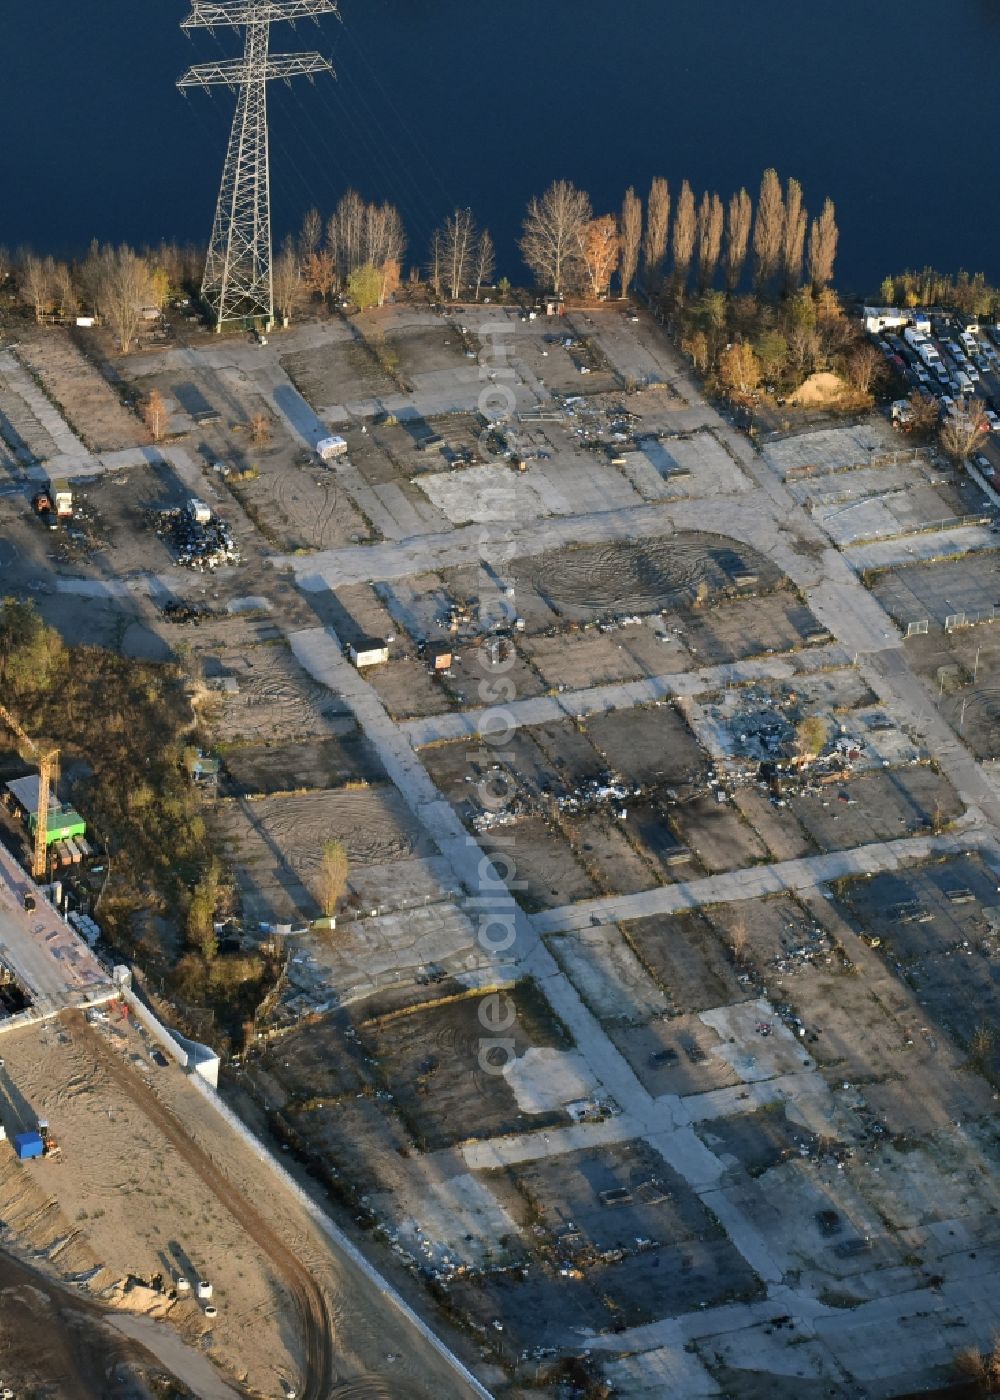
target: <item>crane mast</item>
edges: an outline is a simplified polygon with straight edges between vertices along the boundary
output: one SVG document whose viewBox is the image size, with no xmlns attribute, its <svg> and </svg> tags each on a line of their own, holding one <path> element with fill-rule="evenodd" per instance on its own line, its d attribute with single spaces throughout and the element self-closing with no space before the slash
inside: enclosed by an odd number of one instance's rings
<svg viewBox="0 0 1000 1400">
<path fill-rule="evenodd" d="M 59 753 L 58 748 L 44 749 L 26 733 L 16 717 L 4 706 L 0 704 L 0 716 L 20 739 L 27 750 L 39 763 L 39 780 L 38 805 L 35 824 L 31 873 L 35 880 L 44 879 L 47 872 L 47 846 L 49 799 L 55 767 Z"/>
</svg>

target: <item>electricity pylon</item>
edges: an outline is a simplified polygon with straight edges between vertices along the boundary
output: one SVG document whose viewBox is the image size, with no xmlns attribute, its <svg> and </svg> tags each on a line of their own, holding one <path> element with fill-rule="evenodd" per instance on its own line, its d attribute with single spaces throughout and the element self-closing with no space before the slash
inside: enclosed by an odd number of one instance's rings
<svg viewBox="0 0 1000 1400">
<path fill-rule="evenodd" d="M 180 89 L 226 85 L 238 93 L 202 285 L 202 295 L 220 331 L 225 324 L 262 322 L 269 329 L 274 319 L 271 262 L 272 258 L 267 93 L 268 81 L 333 72 L 332 65 L 317 52 L 270 55 L 270 26 L 274 23 L 338 12 L 335 0 L 192 0 L 192 11 L 180 26 L 185 30 L 223 26 L 245 29 L 243 57 L 193 66 L 177 82 Z"/>
</svg>

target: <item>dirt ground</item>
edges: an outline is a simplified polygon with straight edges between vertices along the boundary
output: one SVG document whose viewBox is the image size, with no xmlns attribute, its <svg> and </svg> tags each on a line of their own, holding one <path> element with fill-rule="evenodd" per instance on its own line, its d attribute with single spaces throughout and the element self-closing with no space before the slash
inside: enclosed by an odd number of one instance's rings
<svg viewBox="0 0 1000 1400">
<path fill-rule="evenodd" d="M 483 1030 L 479 1017 L 480 993 L 435 1006 L 421 1007 L 377 1021 L 356 1024 L 361 1044 L 377 1062 L 380 1083 L 392 1093 L 399 1114 L 416 1141 L 430 1150 L 474 1139 L 568 1123 L 570 1117 L 562 1110 L 534 1113 L 522 1110 L 506 1075 L 484 1072 L 478 1063 Z M 507 992 L 516 1011 L 516 1020 L 509 1033 L 513 1037 L 515 1058 L 540 1048 L 566 1049 L 571 1042 L 533 983 L 524 982 Z"/>
<path fill-rule="evenodd" d="M 69 423 L 87 447 L 98 453 L 111 452 L 148 443 L 149 434 L 138 418 L 125 407 L 100 370 L 85 356 L 74 342 L 71 333 L 62 327 L 37 328 L 19 339 L 18 355 L 41 381 L 47 394 L 58 403 Z"/>
<path fill-rule="evenodd" d="M 737 999 L 743 993 L 731 957 L 716 927 L 699 911 L 686 911 L 675 915 L 658 915 L 621 924 L 622 931 L 637 956 L 655 981 L 669 997 L 676 1013 L 696 1012 Z"/>
<path fill-rule="evenodd" d="M 692 602 L 700 590 L 708 597 L 739 588 L 733 581 L 732 567 L 738 558 L 740 567 L 756 576 L 756 591 L 775 586 L 783 577 L 776 567 L 748 547 L 742 547 L 737 557 L 728 538 L 681 531 L 676 535 L 659 540 L 649 539 L 630 544 L 615 541 L 600 545 L 588 545 L 515 560 L 510 567 L 511 582 L 518 597 L 529 589 L 537 591 L 551 609 L 568 621 L 586 621 L 602 615 L 645 613 Z"/>
<path fill-rule="evenodd" d="M 963 805 L 953 787 L 943 775 L 926 765 L 898 769 L 878 770 L 853 777 L 845 784 L 820 790 L 820 794 L 796 796 L 789 799 L 790 809 L 821 850 L 846 849 L 858 845 L 932 831 L 953 820 L 962 813 Z"/>
<path fill-rule="evenodd" d="M 0 1345 L 2 1382 L 20 1396 L 59 1397 L 63 1400 L 151 1400 L 168 1380 L 164 1371 L 140 1348 L 115 1335 L 105 1323 L 104 1312 L 77 1295 L 64 1291 L 46 1277 L 5 1255 L 0 1257 Z"/>
<path fill-rule="evenodd" d="M 384 371 L 362 345 L 347 343 L 325 345 L 320 349 L 296 351 L 282 358 L 282 367 L 305 399 L 317 412 L 332 405 L 396 392 L 396 386 L 391 376 Z"/>
<path fill-rule="evenodd" d="M 939 629 L 905 641 L 908 660 L 936 697 L 940 710 L 979 759 L 1000 758 L 1000 688 L 996 679 L 1000 673 L 1000 629 L 995 625 L 982 625 L 946 633 Z"/>
<path fill-rule="evenodd" d="M 293 795 L 266 797 L 255 800 L 219 801 L 209 820 L 236 875 L 245 917 L 249 924 L 302 923 L 320 914 L 313 887 L 324 842 L 335 839 L 343 841 L 350 865 L 348 902 L 378 903 L 381 870 L 434 855 L 434 848 L 394 788 L 384 785 L 362 788 L 325 790 L 315 789 Z"/>
<path fill-rule="evenodd" d="M 995 875 L 976 856 L 967 856 L 913 867 L 897 873 L 884 872 L 865 882 L 843 882 L 838 899 L 858 926 L 878 942 L 878 954 L 901 971 L 924 1012 L 995 1079 L 1000 1078 L 1000 1055 L 993 1030 L 1000 1010 L 993 967 L 1000 945 L 1000 912 Z"/>
<path fill-rule="evenodd" d="M 371 784 L 385 780 L 384 770 L 371 744 L 359 730 L 334 738 L 273 745 L 251 745 L 228 747 L 225 754 L 225 780 L 221 789 L 224 794 L 233 796 L 274 795 L 313 789 L 329 789 L 342 786 Z"/>
<path fill-rule="evenodd" d="M 265 447 L 247 448 L 248 464 L 254 475 L 246 479 L 226 478 L 229 489 L 274 548 L 283 554 L 335 548 L 368 540 L 372 534 L 371 527 L 359 511 L 335 471 L 287 441 L 279 426 L 272 428 L 273 442 Z"/>
<path fill-rule="evenodd" d="M 758 1281 L 713 1218 L 686 1184 L 650 1146 L 640 1142 L 545 1159 L 489 1176 L 489 1187 L 514 1218 L 526 1216 L 532 1224 L 534 1268 L 519 1278 L 477 1277 L 475 1287 L 459 1282 L 449 1289 L 454 1302 L 475 1324 L 502 1316 L 508 1347 L 563 1345 L 582 1324 L 603 1330 L 615 1325 L 634 1326 L 689 1307 L 756 1295 Z"/>
<path fill-rule="evenodd" d="M 331 691 L 309 677 L 283 643 L 226 648 L 206 660 L 205 671 L 208 684 L 219 689 L 211 698 L 220 739 L 243 743 L 276 742 L 351 734 L 356 725 L 346 706 Z"/>
</svg>

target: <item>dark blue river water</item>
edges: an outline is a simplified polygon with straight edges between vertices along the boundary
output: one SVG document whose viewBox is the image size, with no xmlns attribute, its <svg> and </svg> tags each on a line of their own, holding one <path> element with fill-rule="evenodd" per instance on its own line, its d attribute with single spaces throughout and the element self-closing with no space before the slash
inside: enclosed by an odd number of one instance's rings
<svg viewBox="0 0 1000 1400">
<path fill-rule="evenodd" d="M 766 164 L 799 177 L 814 208 L 828 192 L 836 201 L 842 234 L 838 281 L 868 292 L 888 270 L 927 263 L 980 270 L 1000 282 L 1000 182 L 993 157 L 1000 126 L 1000 0 L 841 0 L 825 5 L 791 0 L 342 0 L 343 19 L 276 29 L 275 47 L 317 47 L 333 57 L 339 80 L 276 87 L 271 95 L 274 216 L 277 232 L 297 227 L 310 202 L 328 212 L 347 184 L 398 204 L 411 233 L 410 261 L 424 262 L 429 231 L 454 205 L 470 205 L 495 234 L 501 272 L 520 273 L 515 243 L 524 202 L 557 175 L 589 188 L 597 209 L 617 207 L 629 182 L 644 191 L 654 173 L 726 193 L 745 182 L 753 191 Z M 207 236 L 232 105 L 226 90 L 184 97 L 173 86 L 184 66 L 235 51 L 232 34 L 201 32 L 191 41 L 176 27 L 186 8 L 173 0 L 41 0 L 3 7 L 4 80 L 0 90 L 0 242 L 70 252 L 92 238 L 151 242 L 162 235 L 201 241 Z"/>
</svg>

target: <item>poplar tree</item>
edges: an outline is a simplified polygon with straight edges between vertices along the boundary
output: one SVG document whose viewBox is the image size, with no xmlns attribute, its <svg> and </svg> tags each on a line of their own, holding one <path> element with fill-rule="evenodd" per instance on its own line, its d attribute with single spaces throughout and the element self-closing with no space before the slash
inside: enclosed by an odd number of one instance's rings
<svg viewBox="0 0 1000 1400">
<path fill-rule="evenodd" d="M 648 289 L 654 285 L 661 274 L 667 246 L 671 201 L 668 183 L 663 177 L 655 177 L 652 182 L 647 205 L 646 231 L 643 246 L 643 260 L 645 281 Z"/>
<path fill-rule="evenodd" d="M 742 187 L 739 192 L 731 196 L 728 206 L 726 222 L 726 241 L 725 264 L 727 290 L 734 293 L 741 280 L 748 252 L 753 214 L 752 201 L 746 189 Z"/>
<path fill-rule="evenodd" d="M 775 169 L 769 168 L 763 173 L 753 234 L 753 247 L 755 259 L 754 276 L 755 287 L 759 289 L 771 281 L 779 269 L 784 244 L 785 222 L 785 207 L 780 181 Z"/>
<path fill-rule="evenodd" d="M 812 221 L 809 238 L 808 259 L 809 276 L 814 288 L 818 289 L 830 283 L 833 279 L 839 234 L 835 218 L 835 208 L 832 201 L 827 197 L 819 218 Z"/>
<path fill-rule="evenodd" d="M 710 195 L 706 192 L 703 196 L 698 210 L 698 255 L 700 288 L 703 293 L 713 282 L 718 266 L 721 254 L 724 225 L 724 212 L 721 198 L 716 194 Z"/>
<path fill-rule="evenodd" d="M 621 255 L 620 270 L 621 292 L 623 297 L 627 297 L 636 275 L 642 239 L 642 203 L 631 186 L 624 196 L 621 218 Z"/>
<path fill-rule="evenodd" d="M 681 296 L 686 286 L 694 253 L 697 228 L 697 219 L 694 195 L 689 183 L 685 180 L 682 185 L 672 231 L 672 246 L 674 290 L 676 296 Z"/>
<path fill-rule="evenodd" d="M 782 257 L 784 282 L 786 291 L 794 291 L 801 284 L 808 217 L 803 201 L 802 187 L 796 179 L 790 177 L 787 187 L 783 249 Z"/>
</svg>

